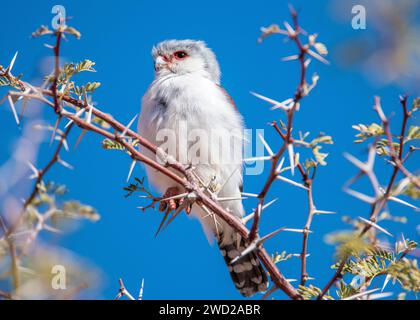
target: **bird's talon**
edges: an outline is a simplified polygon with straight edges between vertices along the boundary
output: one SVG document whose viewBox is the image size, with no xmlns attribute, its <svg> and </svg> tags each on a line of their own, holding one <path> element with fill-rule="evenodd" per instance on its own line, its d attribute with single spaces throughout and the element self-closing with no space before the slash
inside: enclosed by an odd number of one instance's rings
<svg viewBox="0 0 420 320">
<path fill-rule="evenodd" d="M 182 204 L 181 200 L 184 200 L 181 198 L 180 200 L 176 199 L 162 200 L 160 203 L 159 207 L 159 211 L 164 211 L 168 208 L 171 210 L 175 210 Z M 173 197 L 181 193 L 178 187 L 171 187 L 167 189 L 165 193 L 162 197 L 164 199 L 168 198 Z"/>
</svg>

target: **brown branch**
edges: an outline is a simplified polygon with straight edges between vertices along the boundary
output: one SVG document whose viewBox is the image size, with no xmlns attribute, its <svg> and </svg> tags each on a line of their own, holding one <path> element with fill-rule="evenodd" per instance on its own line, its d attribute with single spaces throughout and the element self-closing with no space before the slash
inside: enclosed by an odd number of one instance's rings
<svg viewBox="0 0 420 320">
<path fill-rule="evenodd" d="M 313 198 L 313 189 L 312 187 L 313 183 L 313 179 L 308 178 L 306 173 L 304 179 L 305 184 L 308 189 L 307 191 L 308 205 L 308 215 L 306 223 L 304 228 L 302 245 L 301 260 L 301 280 L 300 284 L 304 286 L 309 276 L 306 269 L 307 261 L 307 250 L 309 233 L 314 214 L 315 214 L 315 208 Z"/>
<path fill-rule="evenodd" d="M 58 113 L 60 109 L 60 108 L 57 91 L 58 91 L 58 80 L 60 73 L 60 48 L 62 36 L 62 32 L 58 29 L 55 33 L 56 37 L 56 43 L 53 49 L 54 51 L 55 62 L 54 75 L 54 80 L 51 88 L 52 88 L 54 103 L 54 109 L 56 113 Z"/>
<path fill-rule="evenodd" d="M 277 152 L 277 153 L 272 156 L 270 171 L 267 179 L 263 187 L 258 196 L 259 202 L 251 230 L 250 240 L 253 241 L 257 237 L 258 227 L 260 220 L 260 214 L 257 214 L 259 208 L 263 207 L 266 197 L 278 173 L 276 169 L 282 156 L 287 149 L 289 145 L 293 145 L 292 132 L 294 114 L 301 100 L 305 96 L 304 89 L 306 82 L 306 73 L 307 67 L 305 64 L 305 60 L 307 52 L 307 47 L 303 45 L 299 37 L 301 30 L 297 17 L 296 11 L 291 7 L 291 14 L 293 19 L 295 31 L 293 35 L 289 35 L 289 37 L 296 45 L 299 51 L 300 73 L 300 79 L 293 100 L 293 105 L 287 112 L 287 125 L 286 134 L 283 133 L 275 122 L 271 124 L 283 139 L 283 143 Z"/>
<path fill-rule="evenodd" d="M 240 234 L 247 239 L 249 235 L 248 230 L 237 218 L 233 216 L 217 203 L 215 197 L 208 195 L 200 186 L 190 171 L 181 164 L 173 159 L 163 165 L 145 156 L 135 147 L 124 139 L 121 138 L 119 133 L 125 132 L 127 137 L 133 138 L 138 140 L 140 144 L 155 154 L 162 153 L 158 148 L 132 130 L 128 129 L 122 124 L 109 115 L 104 113 L 96 108 L 92 108 L 92 113 L 115 129 L 116 133 L 112 133 L 85 121 L 66 111 L 60 111 L 60 115 L 70 120 L 75 124 L 88 131 L 94 132 L 106 138 L 119 143 L 126 148 L 132 158 L 145 164 L 159 171 L 184 187 L 187 191 L 195 193 L 198 200 L 226 222 Z M 262 247 L 257 252 L 258 255 L 270 274 L 273 282 L 289 296 L 294 299 L 299 299 L 300 295 L 295 290 L 279 271 L 269 256 Z M 83 108 L 87 107 L 82 101 L 74 99 L 66 95 L 59 94 L 60 98 L 76 107 Z M 53 96 L 52 90 L 43 90 L 42 93 L 48 96 Z M 175 169 L 179 174 L 173 172 L 168 167 Z M 54 109 L 54 104 L 46 104 Z"/>
</svg>

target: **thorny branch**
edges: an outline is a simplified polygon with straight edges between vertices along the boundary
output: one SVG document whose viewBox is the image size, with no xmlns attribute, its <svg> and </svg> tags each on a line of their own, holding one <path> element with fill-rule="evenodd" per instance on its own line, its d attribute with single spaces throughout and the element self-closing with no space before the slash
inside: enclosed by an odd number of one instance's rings
<svg viewBox="0 0 420 320">
<path fill-rule="evenodd" d="M 54 110 L 57 119 L 52 138 L 59 130 L 60 121 L 64 118 L 69 120 L 64 133 L 60 133 L 60 142 L 50 162 L 41 170 L 36 170 L 37 178 L 33 191 L 24 203 L 21 219 L 27 207 L 39 192 L 38 186 L 46 173 L 59 159 L 59 152 L 66 142 L 67 136 L 74 125 L 82 129 L 78 144 L 86 132 L 91 132 L 108 139 L 122 146 L 133 160 L 130 170 L 129 178 L 136 162 L 142 162 L 167 176 L 185 188 L 187 198 L 224 220 L 250 243 L 238 258 L 254 250 L 268 271 L 274 284 L 265 297 L 280 288 L 292 299 L 302 299 L 303 297 L 282 274 L 263 247 L 263 242 L 282 231 L 291 231 L 303 233 L 301 257 L 301 276 L 300 283 L 303 287 L 310 278 L 307 271 L 308 239 L 314 215 L 334 213 L 316 209 L 313 197 L 313 185 L 317 168 L 317 164 L 304 168 L 299 162 L 293 148 L 307 143 L 293 137 L 293 120 L 302 100 L 316 84 L 316 79 L 310 86 L 306 80 L 308 66 L 310 62 L 309 56 L 325 63 L 329 63 L 321 56 L 326 54 L 326 48 L 309 36 L 309 44 L 303 44 L 300 36 L 305 33 L 298 23 L 297 12 L 291 7 L 293 27 L 285 22 L 286 31 L 277 27 L 268 32 L 283 34 L 295 44 L 298 50 L 298 54 L 285 58 L 285 61 L 295 60 L 299 62 L 300 70 L 300 79 L 293 98 L 280 102 L 255 94 L 259 98 L 272 104 L 274 109 L 280 109 L 285 112 L 287 120 L 285 127 L 273 122 L 272 126 L 282 139 L 282 146 L 274 153 L 266 141 L 260 137 L 268 153 L 271 164 L 268 177 L 263 187 L 257 196 L 258 204 L 253 213 L 243 219 L 245 222 L 253 218 L 252 226 L 249 231 L 246 226 L 222 207 L 218 202 L 217 194 L 205 187 L 198 180 L 192 167 L 183 165 L 129 128 L 136 118 L 126 126 L 113 117 L 88 103 L 85 91 L 83 99 L 76 99 L 64 90 L 58 90 L 60 71 L 60 47 L 64 31 L 59 29 L 53 33 L 57 42 L 53 48 L 55 59 L 55 66 L 51 85 L 48 89 L 44 87 L 36 87 L 10 74 L 16 55 L 7 69 L 0 68 L 0 76 L 7 79 L 18 91 L 11 91 L 8 95 L 8 100 L 17 121 L 13 98 L 39 100 Z M 308 213 L 305 225 L 302 230 L 281 228 L 263 237 L 258 236 L 262 210 L 272 202 L 265 204 L 267 196 L 275 180 L 280 180 L 305 189 L 307 193 Z M 404 163 L 408 157 L 409 153 L 404 157 L 403 151 L 407 122 L 412 113 L 407 108 L 407 97 L 402 97 L 401 102 L 404 113 L 403 123 L 399 140 L 399 149 L 395 150 L 388 120 L 384 115 L 378 98 L 375 99 L 375 108 L 382 122 L 387 138 L 390 158 L 393 170 L 390 180 L 385 191 L 381 190 L 373 172 L 374 149 L 366 164 L 349 159 L 360 168 L 360 176 L 367 175 L 375 189 L 376 198 L 371 203 L 370 221 L 366 220 L 366 224 L 360 235 L 360 238 L 372 228 L 384 230 L 376 224 L 378 215 L 392 196 L 392 192 L 398 172 L 402 173 L 415 185 L 419 187 L 419 180 L 404 167 Z M 322 299 L 334 283 L 342 276 L 342 272 L 348 257 L 344 257 L 333 277 L 319 295 L 317 299 Z M 280 175 L 288 169 L 294 175 L 296 167 L 300 173 L 303 185 Z M 134 300 L 120 278 L 120 289 L 116 299 L 124 296 Z M 137 148 L 138 144 L 152 152 L 160 161 L 154 160 L 142 154 Z M 92 116 L 109 125 L 112 131 L 92 122 Z M 5 237 L 8 241 L 14 228 L 3 225 Z M 13 250 L 13 242 L 10 241 L 11 256 L 17 258 L 11 261 L 17 265 L 19 256 Z M 285 151 L 288 153 L 290 167 L 282 169 Z M 19 285 L 18 273 L 14 276 L 15 288 Z M 84 112 L 91 115 L 84 119 L 80 116 Z M 8 293 L 0 292 L 0 296 L 11 297 Z M 138 298 L 142 299 L 143 283 Z M 156 197 L 155 202 L 162 201 Z M 312 45 L 317 52 L 311 50 Z M 74 114 L 69 109 L 75 110 Z"/>
<path fill-rule="evenodd" d="M 390 179 L 384 191 L 380 188 L 375 176 L 373 169 L 375 154 L 375 146 L 370 146 L 369 158 L 367 163 L 361 163 L 356 159 L 351 161 L 360 168 L 360 172 L 352 182 L 366 174 L 369 178 L 376 195 L 376 198 L 371 202 L 370 217 L 369 221 L 366 220 L 366 224 L 358 236 L 363 237 L 373 227 L 384 232 L 385 230 L 376 224 L 378 215 L 390 199 L 396 178 L 399 172 L 408 177 L 416 187 L 419 187 L 418 183 L 418 179 L 406 170 L 403 165 L 403 153 L 405 142 L 407 123 L 412 114 L 407 107 L 407 96 L 400 97 L 400 101 L 403 111 L 403 117 L 399 142 L 398 153 L 395 149 L 390 126 L 390 122 L 384 113 L 380 102 L 380 98 L 376 96 L 374 99 L 374 109 L 378 115 L 382 123 L 386 137 L 389 150 L 389 155 L 393 169 Z M 345 256 L 341 261 L 335 273 L 324 288 L 318 298 L 321 299 L 328 291 L 342 276 L 343 269 L 349 257 Z M 369 199 L 360 195 L 359 199 L 369 202 Z"/>
<path fill-rule="evenodd" d="M 56 85 L 58 71 L 57 66 L 58 57 L 56 57 L 56 64 L 53 86 L 49 89 L 37 88 L 21 80 L 16 80 L 22 92 L 10 92 L 8 95 L 36 99 L 51 107 L 57 113 L 58 121 L 62 118 L 66 118 L 84 130 L 93 132 L 120 144 L 125 148 L 133 160 L 142 162 L 147 165 L 159 171 L 184 187 L 190 193 L 195 195 L 197 203 L 206 207 L 212 212 L 224 220 L 242 236 L 248 239 L 250 234 L 248 230 L 242 223 L 223 208 L 217 201 L 217 196 L 208 190 L 202 188 L 192 173 L 190 168 L 186 168 L 181 164 L 132 130 L 129 127 L 122 124 L 111 116 L 88 104 L 84 101 L 75 99 L 63 93 L 58 92 Z M 281 289 L 290 297 L 294 299 L 300 299 L 301 297 L 280 272 L 273 262 L 270 256 L 262 246 L 262 243 L 258 242 L 258 247 L 256 247 L 256 252 L 269 273 L 276 286 Z M 68 111 L 63 107 L 62 102 L 76 109 L 82 109 L 89 110 L 93 115 L 109 125 L 114 129 L 114 134 L 95 125 L 91 122 L 80 118 L 77 113 L 72 113 Z M 143 155 L 133 144 L 133 141 L 138 141 L 138 143 L 152 152 L 161 159 L 165 159 L 164 165 Z M 57 55 L 60 51 L 59 47 L 60 45 L 61 32 L 57 31 L 55 34 L 57 41 L 53 51 Z M 2 76 L 12 78 L 10 79 L 16 81 L 11 74 L 3 72 Z M 52 97 L 53 102 L 49 101 L 45 96 Z M 171 169 L 175 169 L 176 173 Z"/>
<path fill-rule="evenodd" d="M 24 203 L 21 211 L 19 215 L 16 219 L 11 226 L 7 227 L 4 221 L 0 216 L 0 221 L 2 225 L 3 232 L 3 236 L 6 240 L 9 246 L 10 253 L 12 266 L 12 272 L 13 284 L 14 290 L 18 288 L 20 284 L 20 280 L 18 268 L 19 268 L 19 257 L 13 238 L 11 237 L 14 232 L 20 225 L 26 213 L 27 208 L 32 202 L 35 198 L 39 192 L 41 183 L 47 173 L 53 166 L 57 162 L 61 161 L 59 155 L 61 150 L 66 143 L 67 136 L 72 128 L 71 124 L 64 133 L 60 133 L 60 137 L 59 142 L 53 155 L 45 167 L 39 170 L 35 168 L 33 168 L 36 179 L 32 191 Z"/>
<path fill-rule="evenodd" d="M 307 223 L 302 231 L 303 235 L 303 246 L 301 255 L 302 267 L 301 284 L 304 285 L 308 278 L 306 268 L 307 244 L 312 218 L 315 212 L 312 196 L 312 185 L 315 174 L 315 168 L 310 179 L 300 163 L 296 163 L 294 148 L 294 140 L 292 135 L 293 127 L 293 121 L 295 112 L 299 110 L 301 101 L 311 90 L 306 81 L 307 68 L 310 62 L 309 56 L 321 61 L 321 62 L 328 63 L 325 59 L 310 49 L 310 44 L 303 44 L 299 36 L 303 31 L 298 22 L 298 14 L 290 5 L 290 9 L 293 21 L 293 28 L 285 21 L 286 30 L 275 28 L 275 33 L 279 33 L 285 35 L 294 42 L 298 50 L 298 54 L 284 59 L 285 61 L 298 60 L 300 67 L 300 80 L 293 98 L 280 102 L 267 98 L 258 94 L 253 95 L 274 105 L 273 109 L 281 109 L 286 113 L 287 121 L 284 132 L 274 120 L 271 125 L 281 137 L 283 141 L 282 145 L 275 154 L 271 151 L 270 147 L 265 144 L 271 158 L 271 165 L 268 177 L 262 189 L 258 195 L 259 203 L 258 203 L 250 234 L 250 239 L 255 239 L 257 236 L 261 213 L 266 197 L 274 181 L 278 179 L 297 185 L 289 180 L 280 176 L 283 162 L 284 161 L 283 154 L 287 151 L 289 156 L 290 170 L 293 176 L 296 166 L 302 176 L 308 196 L 309 211 Z"/>
</svg>

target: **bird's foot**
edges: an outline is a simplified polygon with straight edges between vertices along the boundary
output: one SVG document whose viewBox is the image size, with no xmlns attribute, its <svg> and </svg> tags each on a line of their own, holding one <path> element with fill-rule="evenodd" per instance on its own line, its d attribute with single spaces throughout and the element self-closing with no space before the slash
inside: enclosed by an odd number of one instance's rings
<svg viewBox="0 0 420 320">
<path fill-rule="evenodd" d="M 177 209 L 184 204 L 185 198 L 186 197 L 175 197 L 182 194 L 182 192 L 179 187 L 171 187 L 169 188 L 168 188 L 163 196 L 159 206 L 159 211 L 163 212 L 163 211 L 167 210 L 172 211 L 170 210 L 175 210 Z M 191 206 L 187 205 L 185 208 L 186 213 L 189 214 L 191 210 Z"/>
</svg>

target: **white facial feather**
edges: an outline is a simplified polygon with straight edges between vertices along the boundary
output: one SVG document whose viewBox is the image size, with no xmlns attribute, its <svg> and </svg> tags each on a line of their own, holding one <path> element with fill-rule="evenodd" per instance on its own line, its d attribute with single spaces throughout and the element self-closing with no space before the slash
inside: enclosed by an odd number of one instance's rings
<svg viewBox="0 0 420 320">
<path fill-rule="evenodd" d="M 200 73 L 204 76 L 209 78 L 214 82 L 218 84 L 220 83 L 220 69 L 215 55 L 211 49 L 206 46 L 205 42 L 201 41 L 187 40 L 168 40 L 160 43 L 152 48 L 152 55 L 155 62 L 158 57 L 167 57 L 168 59 L 172 58 L 170 65 L 170 69 L 161 69 L 161 76 L 171 72 L 177 74 L 194 73 Z M 181 60 L 173 59 L 173 53 L 182 51 L 188 54 L 188 58 Z"/>
</svg>

